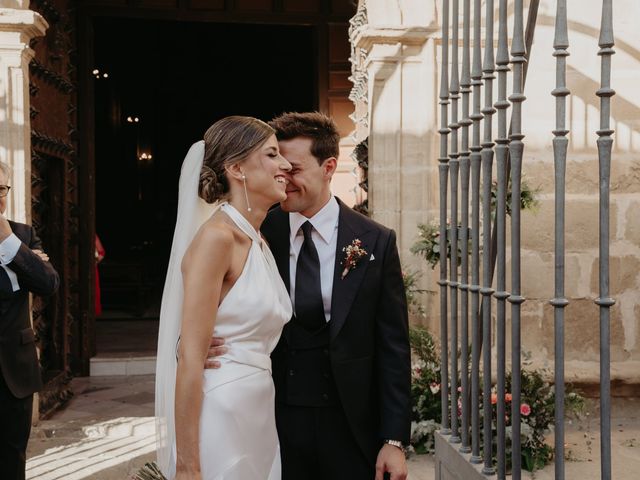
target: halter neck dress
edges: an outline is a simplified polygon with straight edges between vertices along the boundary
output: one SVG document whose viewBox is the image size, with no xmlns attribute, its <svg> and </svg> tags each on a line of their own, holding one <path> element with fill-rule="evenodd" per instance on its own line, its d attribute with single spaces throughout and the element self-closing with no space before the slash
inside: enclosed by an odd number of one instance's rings
<svg viewBox="0 0 640 480">
<path fill-rule="evenodd" d="M 279 445 L 275 421 L 275 392 L 271 372 L 270 354 L 279 340 L 284 325 L 291 319 L 292 311 L 290 297 L 280 276 L 273 255 L 259 234 L 241 213 L 228 203 L 223 203 L 220 208 L 252 241 L 242 272 L 218 307 L 213 336 L 223 337 L 228 350 L 226 354 L 218 358 L 222 365 L 219 369 L 204 370 L 203 391 L 204 395 L 200 417 L 200 460 L 203 480 L 281 480 Z"/>
</svg>

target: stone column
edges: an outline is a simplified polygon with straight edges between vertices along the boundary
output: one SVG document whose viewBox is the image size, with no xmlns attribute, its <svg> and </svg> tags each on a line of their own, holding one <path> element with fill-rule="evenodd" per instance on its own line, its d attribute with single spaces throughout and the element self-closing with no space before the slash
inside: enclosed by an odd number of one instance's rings
<svg viewBox="0 0 640 480">
<path fill-rule="evenodd" d="M 29 46 L 31 38 L 44 35 L 48 25 L 41 15 L 27 9 L 29 1 L 9 0 L 0 0 L 0 159 L 12 167 L 10 182 L 12 188 L 8 203 L 7 217 L 18 222 L 30 223 L 31 215 L 31 145 L 29 79 L 29 63 L 35 54 Z"/>
<path fill-rule="evenodd" d="M 369 210 L 372 217 L 397 231 L 403 260 L 410 260 L 409 248 L 416 239 L 417 223 L 434 218 L 437 207 L 437 166 L 435 144 L 437 128 L 435 60 L 438 25 L 434 1 L 408 2 L 391 2 L 380 0 L 361 0 L 360 10 L 366 10 L 366 23 L 353 32 L 352 40 L 355 51 L 364 58 L 358 62 L 354 78 L 365 78 L 367 83 L 365 128 L 356 128 L 358 136 L 369 136 Z"/>
</svg>

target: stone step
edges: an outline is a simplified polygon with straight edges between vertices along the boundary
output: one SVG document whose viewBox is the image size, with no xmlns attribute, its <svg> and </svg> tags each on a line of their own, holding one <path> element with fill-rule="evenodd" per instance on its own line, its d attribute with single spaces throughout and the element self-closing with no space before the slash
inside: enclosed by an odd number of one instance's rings
<svg viewBox="0 0 640 480">
<path fill-rule="evenodd" d="M 94 377 L 99 376 L 121 376 L 144 375 L 155 374 L 156 359 L 156 355 L 148 356 L 127 356 L 115 357 L 97 356 L 90 359 L 90 376 Z"/>
</svg>

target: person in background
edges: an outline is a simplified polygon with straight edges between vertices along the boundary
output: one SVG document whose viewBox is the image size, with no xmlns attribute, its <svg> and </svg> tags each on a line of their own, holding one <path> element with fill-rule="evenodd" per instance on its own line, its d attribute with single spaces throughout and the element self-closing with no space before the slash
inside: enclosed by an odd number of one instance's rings
<svg viewBox="0 0 640 480">
<path fill-rule="evenodd" d="M 5 480 L 25 480 L 26 449 L 31 429 L 33 394 L 41 389 L 42 381 L 35 341 L 35 334 L 31 325 L 29 302 L 29 292 L 46 297 L 55 293 L 59 284 L 59 277 L 42 248 L 41 242 L 32 226 L 11 221 L 5 218 L 9 189 L 10 167 L 0 161 L 0 390 L 0 476 Z"/>
<path fill-rule="evenodd" d="M 103 260 L 106 254 L 104 247 L 99 238 L 97 234 L 95 236 L 95 316 L 97 317 L 101 315 L 102 311 L 99 272 L 98 264 Z"/>
</svg>

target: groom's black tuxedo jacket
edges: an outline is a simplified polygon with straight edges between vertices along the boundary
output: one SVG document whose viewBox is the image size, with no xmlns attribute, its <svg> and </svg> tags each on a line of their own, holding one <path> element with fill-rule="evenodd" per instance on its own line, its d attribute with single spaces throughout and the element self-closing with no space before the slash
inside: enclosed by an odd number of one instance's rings
<svg viewBox="0 0 640 480">
<path fill-rule="evenodd" d="M 340 400 L 352 432 L 366 456 L 373 464 L 383 439 L 393 439 L 408 443 L 410 434 L 410 355 L 407 308 L 395 232 L 356 212 L 338 201 L 340 207 L 330 321 L 330 362 Z M 269 243 L 286 286 L 290 285 L 290 230 L 288 214 L 278 207 L 270 211 L 262 227 L 262 232 Z M 354 239 L 359 239 L 367 253 L 345 277 L 341 278 L 344 257 L 343 248 L 351 244 Z M 286 331 L 272 356 L 274 381 L 277 391 L 284 381 L 286 365 L 278 351 L 286 348 Z"/>
<path fill-rule="evenodd" d="M 32 250 L 42 248 L 41 242 L 31 226 L 10 221 L 9 223 L 14 234 L 21 240 L 22 244 L 12 262 L 7 265 L 17 276 L 20 289 L 14 292 L 7 272 L 0 267 L 0 373 L 14 397 L 24 398 L 39 390 L 42 386 L 41 375 L 35 345 L 35 334 L 31 327 L 29 311 L 29 292 L 45 296 L 55 293 L 60 281 L 58 275 L 50 263 L 42 261 Z"/>
</svg>

